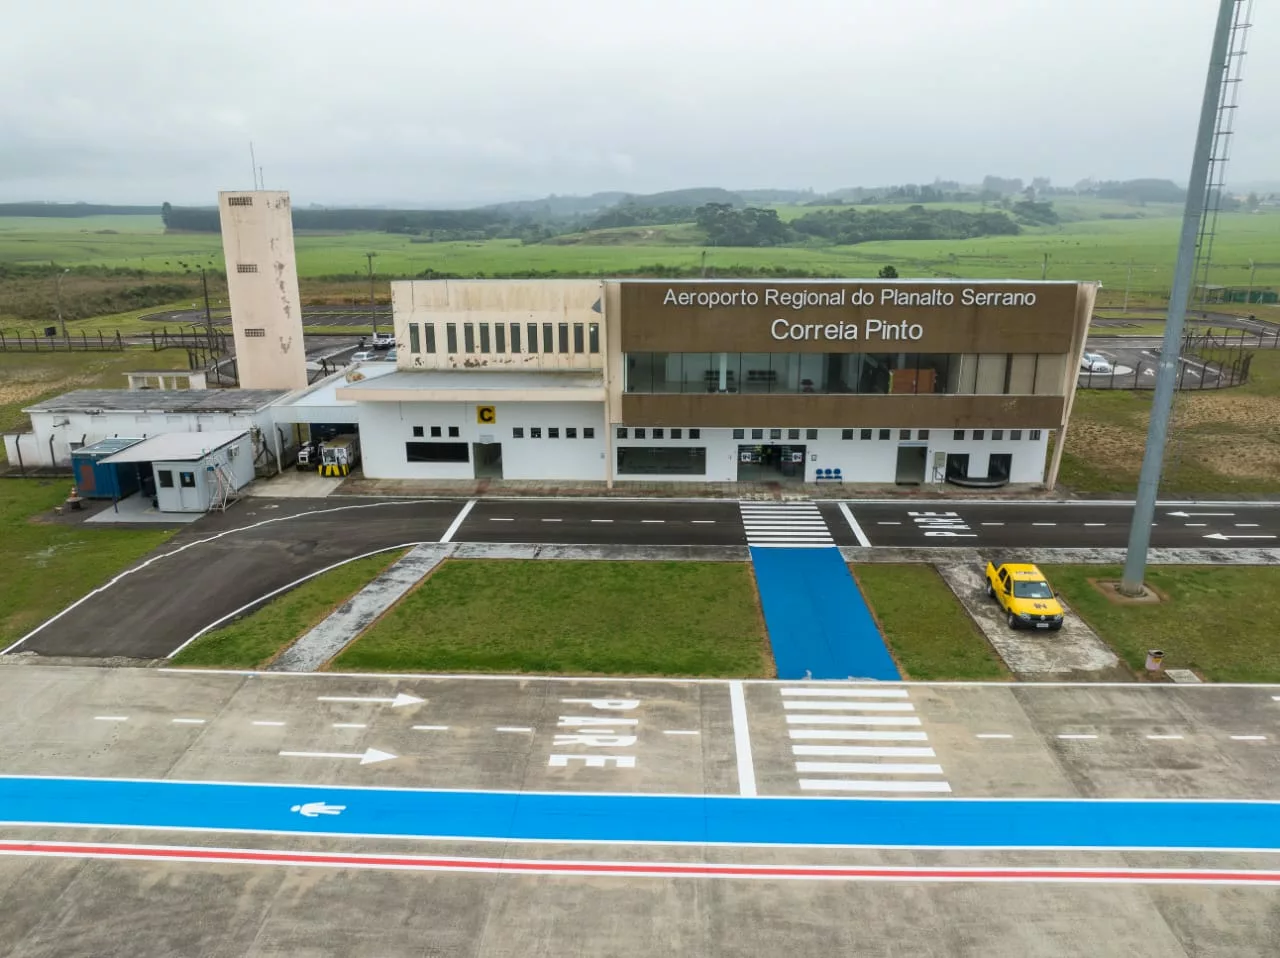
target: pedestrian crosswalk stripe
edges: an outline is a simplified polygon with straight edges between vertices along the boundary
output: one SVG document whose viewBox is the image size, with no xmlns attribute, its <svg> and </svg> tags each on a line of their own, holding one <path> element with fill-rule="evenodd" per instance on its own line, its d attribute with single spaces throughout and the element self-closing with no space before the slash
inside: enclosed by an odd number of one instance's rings
<svg viewBox="0 0 1280 958">
<path fill-rule="evenodd" d="M 835 545 L 829 529 L 817 506 L 812 503 L 751 503 L 741 502 L 740 513 L 748 546 L 790 546 L 800 548 L 829 547 Z"/>
</svg>

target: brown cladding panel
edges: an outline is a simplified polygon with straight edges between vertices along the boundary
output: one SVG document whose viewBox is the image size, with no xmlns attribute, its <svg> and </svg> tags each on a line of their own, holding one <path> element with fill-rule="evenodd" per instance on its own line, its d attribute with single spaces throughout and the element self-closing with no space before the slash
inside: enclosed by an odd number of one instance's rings
<svg viewBox="0 0 1280 958">
<path fill-rule="evenodd" d="M 995 283 L 909 283 L 804 281 L 683 283 L 621 281 L 621 351 L 626 352 L 837 352 L 1066 353 L 1072 350 L 1077 296 L 1077 284 Z M 771 332 L 778 319 L 797 324 L 826 327 L 852 325 L 858 327 L 858 339 L 831 338 L 777 339 Z M 962 305 L 967 290 L 977 294 L 1034 294 L 1035 305 Z M 916 324 L 922 329 L 919 339 L 886 339 L 883 335 L 866 338 L 867 320 L 878 320 L 890 327 Z M 779 297 L 807 292 L 842 295 L 844 305 L 807 305 L 799 309 L 779 304 Z M 883 301 L 885 291 L 954 297 L 954 305 L 896 305 Z M 729 300 L 725 306 L 678 305 L 680 295 L 718 294 Z M 874 305 L 853 305 L 859 292 L 872 298 Z M 742 304 L 743 292 L 757 296 L 756 304 Z"/>
<path fill-rule="evenodd" d="M 1059 396 L 937 396 L 737 394 L 733 396 L 685 394 L 644 395 L 627 394 L 622 397 L 622 424 L 639 426 L 848 428 L 855 427 L 946 428 L 1057 428 L 1061 422 L 1064 400 Z"/>
</svg>

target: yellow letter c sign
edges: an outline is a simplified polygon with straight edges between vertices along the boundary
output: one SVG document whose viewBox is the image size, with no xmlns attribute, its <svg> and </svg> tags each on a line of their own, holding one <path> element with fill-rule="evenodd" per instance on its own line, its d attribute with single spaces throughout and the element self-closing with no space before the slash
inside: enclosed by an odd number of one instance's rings
<svg viewBox="0 0 1280 958">
<path fill-rule="evenodd" d="M 494 406 L 476 406 L 477 420 L 478 424 L 488 425 L 496 423 L 496 411 Z"/>
</svg>

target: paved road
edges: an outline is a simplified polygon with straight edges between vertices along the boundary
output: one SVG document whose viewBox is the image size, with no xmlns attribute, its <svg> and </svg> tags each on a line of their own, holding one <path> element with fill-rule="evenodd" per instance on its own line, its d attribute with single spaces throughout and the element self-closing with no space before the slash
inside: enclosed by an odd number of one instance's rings
<svg viewBox="0 0 1280 958">
<path fill-rule="evenodd" d="M 1157 337 L 1094 337 L 1089 340 L 1088 349 L 1106 358 L 1113 366 L 1113 373 L 1092 373 L 1081 371 L 1077 382 L 1081 388 L 1118 389 L 1153 388 L 1163 342 Z M 1217 388 L 1222 380 L 1220 369 L 1190 358 L 1181 358 L 1178 383 L 1181 389 Z"/>
<path fill-rule="evenodd" d="M 769 958 L 778 954 L 939 955 L 1058 958 L 1263 958 L 1280 949 L 1272 881 L 1280 880 L 1277 776 L 1278 688 L 821 685 L 580 679 L 456 679 L 204 674 L 10 665 L 0 669 L 0 789 L 6 822 L 0 826 L 0 952 L 33 957 L 117 953 L 124 933 L 132 956 L 420 955 L 653 954 L 655 938 L 672 954 Z M 1229 870 L 1232 884 L 1211 884 L 1205 869 Z"/>
<path fill-rule="evenodd" d="M 448 533 L 452 542 L 644 547 L 653 546 L 839 545 L 844 546 L 1013 549 L 1024 548 L 1118 548 L 1126 545 L 1131 507 L 1123 504 L 923 502 L 823 502 L 803 511 L 781 504 L 772 518 L 767 504 L 751 504 L 745 522 L 740 503 L 723 501 L 617 500 L 479 500 L 470 509 L 460 500 L 271 500 L 254 498 L 230 512 L 198 521 L 164 546 L 148 564 L 82 600 L 28 638 L 16 650 L 52 656 L 163 658 L 194 634 L 264 596 L 343 560 L 398 545 L 439 541 Z M 1229 550 L 1280 545 L 1280 506 L 1242 505 L 1161 508 L 1151 539 L 1155 547 Z"/>
<path fill-rule="evenodd" d="M 302 321 L 304 326 L 342 326 L 371 324 L 371 312 L 367 304 L 363 306 L 302 306 Z M 203 324 L 205 320 L 203 307 L 198 308 L 171 310 L 147 314 L 144 319 L 161 324 Z M 376 311 L 379 326 L 386 330 L 392 320 L 392 307 L 388 304 L 378 304 Z M 216 325 L 230 325 L 230 312 L 223 307 L 212 311 Z"/>
</svg>

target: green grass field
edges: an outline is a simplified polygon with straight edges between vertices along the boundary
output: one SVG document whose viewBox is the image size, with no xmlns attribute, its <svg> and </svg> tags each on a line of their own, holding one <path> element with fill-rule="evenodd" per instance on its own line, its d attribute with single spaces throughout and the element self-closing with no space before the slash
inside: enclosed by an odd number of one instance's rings
<svg viewBox="0 0 1280 958">
<path fill-rule="evenodd" d="M 1121 296 L 1130 262 L 1134 264 L 1132 295 L 1134 303 L 1167 295 L 1175 253 L 1180 211 L 1167 205 L 1136 208 L 1115 202 L 1064 199 L 1056 205 L 1067 221 L 1058 226 L 1028 229 L 1022 235 L 959 241 L 898 241 L 861 244 L 853 247 L 708 248 L 708 268 L 728 275 L 736 268 L 788 267 L 834 276 L 874 276 L 881 266 L 892 263 L 904 277 L 950 277 L 1039 279 L 1047 253 L 1049 279 L 1102 281 L 1105 301 Z M 580 238 L 526 246 L 517 241 L 414 243 L 408 236 L 379 233 L 297 234 L 299 275 L 313 277 L 363 273 L 365 251 L 375 251 L 380 276 L 413 276 L 429 269 L 466 275 L 501 276 L 528 270 L 574 275 L 612 274 L 648 266 L 697 267 L 702 261 L 703 246 L 679 241 L 693 238 L 686 225 L 655 227 L 658 242 L 644 246 L 644 229 L 601 231 L 590 243 Z M 0 218 L 0 262 L 50 262 L 134 267 L 154 272 L 181 272 L 181 263 L 221 264 L 221 240 L 216 234 L 163 234 L 157 217 L 111 217 L 72 219 Z M 1280 264 L 1280 213 L 1222 213 L 1215 243 L 1213 282 L 1247 284 L 1250 260 Z M 1259 267 L 1255 280 L 1258 286 L 1280 286 L 1280 266 Z M 793 218 L 815 208 L 782 207 L 783 218 Z M 1104 215 L 1141 215 L 1139 219 L 1102 219 Z"/>
<path fill-rule="evenodd" d="M 1165 668 L 1193 668 L 1213 682 L 1280 682 L 1280 637 L 1274 625 L 1280 618 L 1280 569 L 1271 567 L 1151 567 L 1146 581 L 1167 596 L 1169 601 L 1150 605 L 1119 605 L 1105 598 L 1088 580 L 1117 580 L 1121 575 L 1120 567 L 1078 566 L 1043 566 L 1045 573 L 1069 603 L 1135 670 L 1143 669 L 1148 649 L 1165 650 Z"/>
<path fill-rule="evenodd" d="M 174 533 L 169 530 L 105 528 L 52 522 L 52 508 L 65 500 L 70 480 L 60 478 L 51 480 L 0 479 L 0 540 L 4 546 L 5 557 L 0 588 L 0 649 L 8 646 L 30 630 L 161 545 Z"/>
<path fill-rule="evenodd" d="M 887 643 L 906 678 L 917 680 L 998 680 L 1010 678 L 1009 672 L 951 591 L 931 565 L 866 564 L 853 567 L 855 577 L 883 631 Z"/>
<path fill-rule="evenodd" d="M 761 677 L 774 674 L 759 605 L 749 567 L 733 563 L 572 561 L 515 561 L 448 560 L 334 661 L 335 670 L 472 672 Z"/>
<path fill-rule="evenodd" d="M 173 665 L 221 668 L 259 668 L 266 665 L 283 649 L 323 620 L 336 608 L 374 579 L 408 550 L 399 550 L 357 560 L 316 577 L 267 604 L 249 615 L 201 637 L 172 660 Z"/>
<path fill-rule="evenodd" d="M 76 389 L 99 388 L 126 388 L 127 382 L 124 374 L 131 371 L 187 368 L 187 352 L 181 349 L 153 350 L 146 347 L 134 347 L 122 351 L 0 352 L 0 433 L 30 430 L 29 417 L 20 410 L 39 401 Z M 4 462 L 4 451 L 0 447 L 0 462 Z"/>
</svg>

